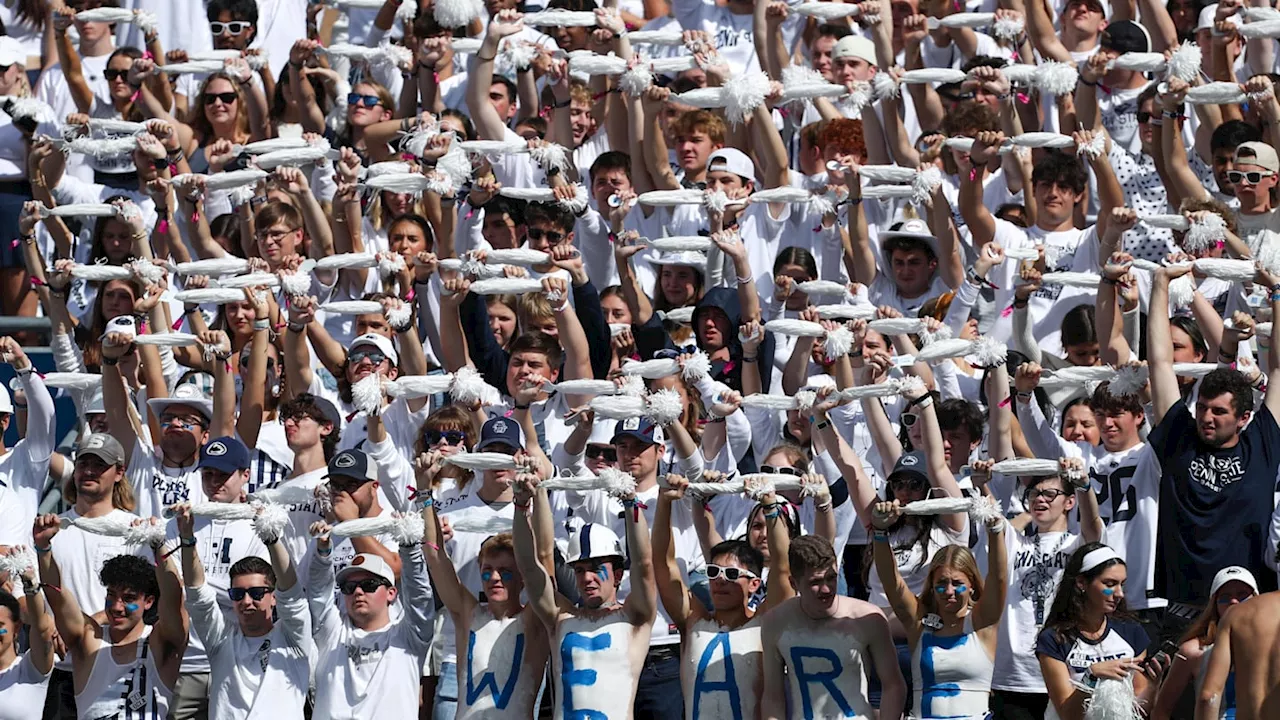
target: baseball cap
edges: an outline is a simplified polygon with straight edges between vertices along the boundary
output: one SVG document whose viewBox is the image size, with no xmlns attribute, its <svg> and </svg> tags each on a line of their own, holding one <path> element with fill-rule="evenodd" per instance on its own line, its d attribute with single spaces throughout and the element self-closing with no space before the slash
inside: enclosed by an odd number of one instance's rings
<svg viewBox="0 0 1280 720">
<path fill-rule="evenodd" d="M 113 318 L 107 322 L 103 333 L 103 337 L 111 333 L 122 333 L 127 335 L 131 338 L 136 337 L 137 331 L 137 326 L 134 316 L 126 314 Z"/>
<path fill-rule="evenodd" d="M 198 469 L 211 468 L 229 474 L 245 469 L 250 468 L 250 453 L 244 443 L 235 437 L 225 436 L 213 439 L 201 448 Z"/>
<path fill-rule="evenodd" d="M 1243 142 L 1237 147 L 1233 160 L 1235 165 L 1246 164 L 1258 165 L 1271 172 L 1280 172 L 1280 160 L 1275 149 L 1266 143 L 1255 141 Z"/>
<path fill-rule="evenodd" d="M 167 398 L 156 398 L 148 400 L 148 406 L 152 413 L 158 418 L 171 408 L 177 406 L 187 406 L 197 411 L 207 420 L 212 419 L 213 409 L 213 401 L 209 396 L 199 385 L 192 383 L 182 383 L 175 387 L 171 396 Z"/>
<path fill-rule="evenodd" d="M 745 181 L 756 182 L 755 165 L 748 156 L 740 150 L 733 148 L 722 148 L 713 152 L 708 159 L 707 172 L 721 171 L 728 172 L 738 175 Z"/>
<path fill-rule="evenodd" d="M 583 525 L 570 535 L 565 562 L 570 564 L 584 560 L 614 558 L 626 559 L 619 537 L 607 526 L 595 523 L 588 523 Z"/>
<path fill-rule="evenodd" d="M 8 36 L 0 36 L 0 66 L 5 67 L 16 64 L 25 68 L 27 61 L 27 53 L 23 48 L 20 42 L 13 38 Z"/>
<path fill-rule="evenodd" d="M 349 565 L 338 572 L 335 579 L 337 584 L 341 584 L 351 575 L 360 571 L 364 571 L 385 580 L 394 587 L 396 583 L 394 572 L 386 561 L 377 555 L 369 553 L 360 553 L 354 557 Z"/>
<path fill-rule="evenodd" d="M 833 50 L 831 57 L 832 61 L 848 58 L 854 58 L 861 59 L 873 66 L 877 65 L 874 43 L 870 39 L 861 36 L 849 35 L 839 40 Z"/>
<path fill-rule="evenodd" d="M 330 477 L 336 476 L 353 478 L 365 481 L 378 480 L 377 465 L 370 462 L 368 456 L 363 450 L 351 449 L 339 453 L 329 462 L 328 473 Z"/>
<path fill-rule="evenodd" d="M 1085 5 L 1099 12 L 1105 17 L 1110 16 L 1110 9 L 1107 3 L 1102 0 L 1068 0 L 1065 7 L 1069 8 L 1074 5 L 1079 4 Z"/>
<path fill-rule="evenodd" d="M 1197 32 L 1203 30 L 1212 30 L 1214 27 L 1218 3 L 1212 3 L 1201 9 L 1198 19 L 1197 25 L 1195 29 Z M 1241 14 L 1234 14 L 1227 17 L 1226 21 L 1234 25 L 1239 26 L 1242 22 Z"/>
<path fill-rule="evenodd" d="M 610 442 L 615 445 L 621 437 L 633 437 L 650 444 L 662 445 L 666 440 L 662 429 L 647 418 L 629 418 L 615 422 L 614 432 Z"/>
<path fill-rule="evenodd" d="M 925 455 L 920 451 L 914 451 L 901 455 L 890 474 L 886 480 L 891 483 L 897 478 L 914 479 L 929 485 L 929 479 L 926 472 Z"/>
<path fill-rule="evenodd" d="M 1110 23 L 1103 29 L 1100 43 L 1101 47 L 1122 53 L 1139 52 L 1143 53 L 1151 51 L 1151 40 L 1148 31 L 1141 25 L 1132 21 L 1125 20 Z"/>
<path fill-rule="evenodd" d="M 485 422 L 482 428 L 480 441 L 476 447 L 477 452 L 494 445 L 503 445 L 518 449 L 524 447 L 524 437 L 519 423 L 506 417 L 495 417 Z"/>
<path fill-rule="evenodd" d="M 5 387 L 0 382 L 0 413 L 14 413 L 14 406 L 9 388 Z"/>
<path fill-rule="evenodd" d="M 104 433 L 93 433 L 85 436 L 78 447 L 78 455 L 91 455 L 97 457 L 109 465 L 123 464 L 125 460 L 124 452 L 119 442 L 111 435 Z"/>
<path fill-rule="evenodd" d="M 350 351 L 361 345 L 372 345 L 379 349 L 388 359 L 393 367 L 398 365 L 398 353 L 390 339 L 382 335 L 375 333 L 367 333 L 356 338 L 350 345 Z"/>
<path fill-rule="evenodd" d="M 1251 572 L 1246 568 L 1239 566 L 1229 566 L 1218 571 L 1212 582 L 1210 593 L 1210 597 L 1216 595 L 1219 590 L 1226 584 L 1233 581 L 1237 581 L 1243 583 L 1251 588 L 1255 593 L 1259 592 L 1258 586 L 1256 580 Z"/>
</svg>

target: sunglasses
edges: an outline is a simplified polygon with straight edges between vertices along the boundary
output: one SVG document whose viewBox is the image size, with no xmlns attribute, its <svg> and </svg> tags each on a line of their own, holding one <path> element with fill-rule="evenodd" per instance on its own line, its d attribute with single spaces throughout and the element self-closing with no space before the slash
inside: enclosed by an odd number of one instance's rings
<svg viewBox="0 0 1280 720">
<path fill-rule="evenodd" d="M 222 93 L 210 93 L 205 96 L 204 102 L 205 106 L 212 105 L 217 101 L 221 101 L 225 105 L 230 105 L 235 103 L 238 99 L 236 93 L 232 92 L 226 92 Z"/>
<path fill-rule="evenodd" d="M 379 365 L 387 359 L 386 355 L 378 349 L 360 349 L 358 350 L 353 350 L 348 354 L 349 363 L 353 365 L 358 363 L 367 358 L 374 366 Z"/>
<path fill-rule="evenodd" d="M 454 446 L 462 444 L 465 440 L 465 434 L 460 431 L 447 431 L 429 430 L 425 433 L 428 445 L 437 445 L 442 439 L 449 445 Z"/>
<path fill-rule="evenodd" d="M 755 579 L 759 577 L 750 571 L 734 567 L 725 567 L 714 564 L 706 564 L 706 574 L 709 579 L 716 579 L 721 577 L 730 582 L 735 582 L 742 578 Z"/>
<path fill-rule="evenodd" d="M 1234 184 L 1238 184 L 1244 181 L 1251 185 L 1257 185 L 1264 178 L 1276 175 L 1276 173 L 1271 171 L 1251 171 L 1245 172 L 1233 170 L 1227 172 L 1227 179 Z"/>
<path fill-rule="evenodd" d="M 339 585 L 340 592 L 344 595 L 352 595 L 358 588 L 366 594 L 373 594 L 383 587 L 390 587 L 389 583 L 383 579 L 377 578 L 367 578 L 359 581 L 353 580 L 344 582 Z"/>
<path fill-rule="evenodd" d="M 228 594 L 232 602 L 241 602 L 247 594 L 254 601 L 260 601 L 269 593 L 274 591 L 272 587 L 258 586 L 259 587 L 241 588 L 228 588 Z"/>
<path fill-rule="evenodd" d="M 556 231 L 552 231 L 535 228 L 529 228 L 526 233 L 529 240 L 540 241 L 545 237 L 551 244 L 557 244 L 566 237 L 563 233 Z"/>
<path fill-rule="evenodd" d="M 1221 595 L 1215 599 L 1215 603 L 1220 606 L 1230 605 L 1234 599 L 1238 604 L 1241 604 L 1249 600 L 1254 596 L 1252 595 L 1241 598 L 1235 596 Z"/>
<path fill-rule="evenodd" d="M 500 578 L 504 585 L 510 584 L 514 580 L 515 574 L 512 570 L 502 570 L 498 571 L 486 570 L 487 571 L 482 571 L 481 576 L 483 582 L 490 582 L 493 578 L 495 574 Z"/>
<path fill-rule="evenodd" d="M 375 107 L 381 103 L 380 98 L 376 95 L 366 95 L 352 92 L 348 94 L 347 99 L 348 106 L 362 106 L 366 108 L 371 108 Z"/>
<path fill-rule="evenodd" d="M 109 69 L 104 70 L 103 75 L 109 81 L 123 80 L 127 78 L 128 70 L 126 69 Z"/>
<path fill-rule="evenodd" d="M 203 420 L 190 416 L 183 417 L 172 415 L 166 413 L 160 417 L 159 422 L 162 427 L 176 427 L 180 429 L 186 429 L 204 426 Z"/>
<path fill-rule="evenodd" d="M 218 22 L 210 22 L 210 27 L 211 33 L 215 36 L 219 36 L 225 34 L 238 34 L 254 26 L 251 22 L 244 21 Z"/>
<path fill-rule="evenodd" d="M 760 468 L 760 472 L 766 474 L 777 474 L 793 476 L 797 477 L 802 475 L 801 471 L 793 467 L 777 467 L 769 465 L 762 465 Z"/>
<path fill-rule="evenodd" d="M 1146 124 L 1150 121 L 1154 114 L 1146 111 L 1139 111 L 1136 113 L 1136 117 L 1139 124 Z"/>
<path fill-rule="evenodd" d="M 910 491 L 922 491 L 927 488 L 928 484 L 926 480 L 910 475 L 900 475 L 898 477 L 890 478 L 887 483 L 890 487 L 894 487 Z"/>
<path fill-rule="evenodd" d="M 370 481 L 357 478 L 344 478 L 340 479 L 336 476 L 331 476 L 328 482 L 331 492 L 353 494 L 359 490 L 364 485 Z"/>
<path fill-rule="evenodd" d="M 588 446 L 585 451 L 586 458 L 596 460 L 601 459 L 607 462 L 612 463 L 617 462 L 617 453 L 615 448 L 604 446 Z"/>
<path fill-rule="evenodd" d="M 900 416 L 900 422 L 902 426 L 909 428 L 913 427 L 919 421 L 919 416 L 915 413 L 902 413 Z"/>
</svg>

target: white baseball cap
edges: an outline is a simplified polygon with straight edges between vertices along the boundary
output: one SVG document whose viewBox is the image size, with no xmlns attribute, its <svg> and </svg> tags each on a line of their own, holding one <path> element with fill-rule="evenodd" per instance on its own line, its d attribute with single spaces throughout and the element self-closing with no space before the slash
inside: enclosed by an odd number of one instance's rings
<svg viewBox="0 0 1280 720">
<path fill-rule="evenodd" d="M 0 413 L 14 413 L 14 407 L 9 389 L 0 382 Z"/>
<path fill-rule="evenodd" d="M 11 65 L 16 64 L 25 68 L 28 55 L 19 41 L 9 36 L 0 36 L 0 66 L 7 67 Z"/>
<path fill-rule="evenodd" d="M 1255 594 L 1259 592 L 1256 580 L 1249 570 L 1240 566 L 1229 566 L 1218 571 L 1213 580 L 1210 592 L 1212 598 L 1226 584 L 1233 581 L 1240 582 L 1250 587 Z"/>
<path fill-rule="evenodd" d="M 570 535 L 566 557 L 566 563 L 572 563 L 592 559 L 602 559 L 614 557 L 625 559 L 625 554 L 618 536 L 607 526 L 596 523 L 588 523 L 583 525 Z"/>
<path fill-rule="evenodd" d="M 158 418 L 169 408 L 175 406 L 186 406 L 196 410 L 207 420 L 211 420 L 213 413 L 213 399 L 196 383 L 181 383 L 175 387 L 171 397 L 148 399 L 148 406 L 152 413 Z"/>
<path fill-rule="evenodd" d="M 393 367 L 398 365 L 398 353 L 395 348 L 393 342 L 385 336 L 375 333 L 366 333 L 354 339 L 349 347 L 353 350 L 360 345 L 372 345 L 378 348 L 387 358 Z"/>
<path fill-rule="evenodd" d="M 708 159 L 707 166 L 707 172 L 721 171 L 733 173 L 741 177 L 745 181 L 756 182 L 755 165 L 747 155 L 740 150 L 733 148 L 720 148 L 712 153 Z"/>
<path fill-rule="evenodd" d="M 356 554 L 350 565 L 337 572 L 336 581 L 339 585 L 348 577 L 358 571 L 364 571 L 386 580 L 393 588 L 396 584 L 395 575 L 388 563 L 378 555 L 367 553 Z"/>
<path fill-rule="evenodd" d="M 869 38 L 853 35 L 848 35 L 838 41 L 832 52 L 832 61 L 848 58 L 856 58 L 861 59 L 873 66 L 877 65 L 874 43 Z"/>
</svg>

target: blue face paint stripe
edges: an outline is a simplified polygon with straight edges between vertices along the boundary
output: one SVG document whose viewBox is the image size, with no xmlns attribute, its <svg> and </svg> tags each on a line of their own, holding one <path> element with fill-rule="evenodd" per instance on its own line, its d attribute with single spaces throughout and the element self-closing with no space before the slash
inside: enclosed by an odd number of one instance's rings
<svg viewBox="0 0 1280 720">
<path fill-rule="evenodd" d="M 126 612 L 131 614 L 137 611 L 140 606 L 136 603 L 126 603 L 125 608 Z"/>
<path fill-rule="evenodd" d="M 729 694 L 729 703 L 732 710 L 732 720 L 743 720 L 740 695 L 739 696 L 729 632 L 719 632 L 703 651 L 697 665 L 691 701 L 692 705 L 692 720 L 701 720 L 701 697 L 702 693 L 725 692 Z M 721 651 L 718 663 L 723 667 L 723 681 L 708 681 L 705 676 L 717 650 Z"/>
<path fill-rule="evenodd" d="M 806 720 L 815 720 L 813 701 L 809 686 L 814 682 L 820 683 L 839 708 L 842 715 L 846 717 L 856 716 L 851 705 L 838 688 L 835 681 L 843 673 L 843 666 L 838 655 L 831 649 L 799 646 L 792 646 L 791 651 L 791 670 L 799 687 L 801 696 L 803 716 Z M 830 665 L 825 671 L 813 672 L 805 667 L 805 660 L 810 658 L 824 660 Z"/>
<path fill-rule="evenodd" d="M 479 682 L 475 684 L 474 649 L 477 635 L 472 631 L 469 636 L 466 660 L 467 685 L 466 690 L 466 704 L 473 707 L 484 691 L 488 689 L 496 709 L 505 710 L 517 685 L 522 665 L 525 636 L 522 632 L 516 636 L 514 652 L 511 671 L 503 688 L 499 691 L 495 674 L 489 670 L 480 677 Z"/>
<path fill-rule="evenodd" d="M 612 640 L 607 632 L 594 636 L 589 636 L 572 632 L 567 634 L 562 641 L 560 650 L 562 671 L 561 675 L 562 707 L 563 716 L 567 719 L 580 720 L 610 720 L 604 713 L 596 710 L 574 708 L 573 686 L 593 686 L 597 679 L 597 672 L 593 669 L 575 669 L 573 661 L 574 650 L 585 652 L 596 652 L 610 648 Z"/>
</svg>

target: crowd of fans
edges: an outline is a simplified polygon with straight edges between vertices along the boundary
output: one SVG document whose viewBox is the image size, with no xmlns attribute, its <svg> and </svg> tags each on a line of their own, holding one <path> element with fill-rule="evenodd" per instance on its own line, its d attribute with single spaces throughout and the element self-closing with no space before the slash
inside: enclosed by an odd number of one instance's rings
<svg viewBox="0 0 1280 720">
<path fill-rule="evenodd" d="M 603 0 L 385 0 L 14 0 L 0 17 L 0 314 L 47 317 L 51 373 L 32 366 L 39 332 L 0 338 L 0 358 L 16 377 L 0 394 L 0 472 L 0 720 L 634 718 L 1264 719 L 1275 702 L 1269 660 L 1280 634 L 1277 551 L 1280 544 L 1280 351 L 1269 340 L 1280 297 L 1280 104 L 1275 93 L 1280 14 L 1267 0 L 967 0 Z M 56 427 L 78 427 L 74 450 L 60 452 Z"/>
</svg>

